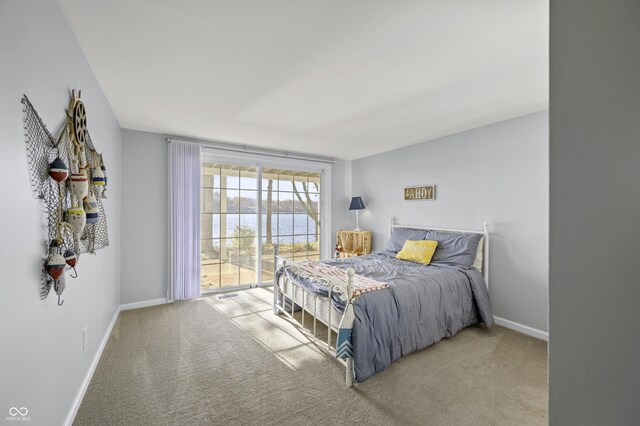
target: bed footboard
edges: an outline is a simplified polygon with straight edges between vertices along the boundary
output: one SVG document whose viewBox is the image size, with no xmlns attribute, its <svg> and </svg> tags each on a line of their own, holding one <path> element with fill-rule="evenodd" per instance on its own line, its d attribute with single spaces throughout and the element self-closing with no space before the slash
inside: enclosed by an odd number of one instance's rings
<svg viewBox="0 0 640 426">
<path fill-rule="evenodd" d="M 352 287 L 354 274 L 353 268 L 347 271 L 348 280 L 346 290 L 342 283 L 336 281 L 333 277 L 324 275 L 283 258 L 278 254 L 278 245 L 274 245 L 274 275 L 273 298 L 273 312 L 277 315 L 283 315 L 295 324 L 302 333 L 331 355 L 335 356 L 337 348 L 332 343 L 332 335 L 338 336 L 339 330 L 332 320 L 333 315 L 337 315 L 333 319 L 337 320 L 343 316 L 334 312 L 331 303 L 333 293 L 339 292 L 347 297 L 347 301 L 351 300 L 353 293 Z M 278 278 L 277 270 L 282 266 L 287 266 L 301 269 L 313 274 L 320 280 L 327 283 L 328 293 L 326 297 L 312 292 L 290 278 L 284 273 Z M 335 358 L 346 367 L 345 380 L 347 386 L 352 387 L 354 378 L 353 358 L 349 356 L 345 359 Z M 328 303 L 327 318 L 319 317 L 318 299 L 324 300 Z M 317 325 L 318 321 L 324 324 L 327 328 L 326 341 L 317 336 Z M 313 326 L 309 329 L 304 325 L 307 314 L 313 321 Z M 300 321 L 294 315 L 296 304 L 301 308 Z M 285 306 L 287 297 L 291 302 L 289 309 Z"/>
</svg>

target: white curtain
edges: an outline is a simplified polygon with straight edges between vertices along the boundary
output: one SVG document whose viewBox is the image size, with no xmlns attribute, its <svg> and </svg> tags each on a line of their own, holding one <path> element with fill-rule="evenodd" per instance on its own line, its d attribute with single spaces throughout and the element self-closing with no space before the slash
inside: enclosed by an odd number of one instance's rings
<svg viewBox="0 0 640 426">
<path fill-rule="evenodd" d="M 170 301 L 200 297 L 200 184 L 201 168 L 200 145 L 176 141 L 170 141 L 169 146 L 169 236 L 170 243 L 169 254 L 169 274 L 170 280 L 168 291 L 168 297 Z"/>
</svg>

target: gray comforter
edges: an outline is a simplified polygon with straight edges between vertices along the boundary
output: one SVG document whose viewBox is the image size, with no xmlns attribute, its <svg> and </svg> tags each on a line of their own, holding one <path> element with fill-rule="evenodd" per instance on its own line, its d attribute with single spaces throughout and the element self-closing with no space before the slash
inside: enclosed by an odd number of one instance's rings
<svg viewBox="0 0 640 426">
<path fill-rule="evenodd" d="M 400 357 L 428 346 L 446 337 L 452 336 L 465 327 L 480 323 L 490 327 L 494 324 L 487 288 L 482 274 L 474 268 L 465 268 L 435 263 L 426 265 L 395 259 L 395 253 L 381 252 L 366 256 L 329 260 L 325 263 L 344 269 L 353 268 L 357 273 L 390 284 L 389 288 L 366 293 L 355 299 L 354 304 L 355 321 L 353 327 L 354 362 L 356 381 L 362 382 L 377 372 L 383 370 Z M 313 291 L 326 294 L 326 286 L 306 281 L 303 285 Z M 344 306 L 338 302 L 338 309 Z"/>
</svg>

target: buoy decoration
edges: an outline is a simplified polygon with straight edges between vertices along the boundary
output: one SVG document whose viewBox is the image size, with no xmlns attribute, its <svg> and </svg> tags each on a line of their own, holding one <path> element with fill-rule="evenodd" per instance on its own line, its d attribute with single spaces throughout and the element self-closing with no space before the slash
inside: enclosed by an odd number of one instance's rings
<svg viewBox="0 0 640 426">
<path fill-rule="evenodd" d="M 76 266 L 78 261 L 78 258 L 75 252 L 76 251 L 70 250 L 72 249 L 67 249 L 64 254 L 64 258 L 67 265 L 68 265 L 72 268 L 75 275 L 71 275 L 72 278 L 77 278 L 78 275 L 76 270 L 75 269 Z"/>
<path fill-rule="evenodd" d="M 83 167 L 80 167 L 79 172 L 71 174 L 71 188 L 72 192 L 78 200 L 82 200 L 88 193 L 89 186 L 87 176 Z"/>
<path fill-rule="evenodd" d="M 47 272 L 55 281 L 59 280 L 64 272 L 65 264 L 66 264 L 65 260 L 61 255 L 56 253 L 56 254 L 51 255 L 47 262 L 46 267 Z"/>
<path fill-rule="evenodd" d="M 97 197 L 101 197 L 102 190 L 105 186 L 105 177 L 100 167 L 96 167 L 92 169 L 92 175 L 91 182 L 93 186 L 94 190 L 93 190 Z"/>
<path fill-rule="evenodd" d="M 99 214 L 98 203 L 93 195 L 89 194 L 85 200 L 86 223 L 90 223 L 93 224 L 99 222 Z"/>
<path fill-rule="evenodd" d="M 80 235 L 84 229 L 86 222 L 86 214 L 82 207 L 72 207 L 66 210 L 66 222 L 70 224 L 74 231 L 74 234 Z"/>
<path fill-rule="evenodd" d="M 96 186 L 103 186 L 106 184 L 106 180 L 104 174 L 101 169 L 102 168 L 95 167 L 97 168 L 93 168 L 92 180 L 92 184 Z"/>
<path fill-rule="evenodd" d="M 69 249 L 65 251 L 64 255 L 64 259 L 67 265 L 68 265 L 73 268 L 77 265 L 78 259 L 77 255 L 76 255 L 75 251 Z"/>
<path fill-rule="evenodd" d="M 68 178 L 69 174 L 69 170 L 67 166 L 61 158 L 57 157 L 49 166 L 49 176 L 57 182 L 62 182 Z"/>
</svg>

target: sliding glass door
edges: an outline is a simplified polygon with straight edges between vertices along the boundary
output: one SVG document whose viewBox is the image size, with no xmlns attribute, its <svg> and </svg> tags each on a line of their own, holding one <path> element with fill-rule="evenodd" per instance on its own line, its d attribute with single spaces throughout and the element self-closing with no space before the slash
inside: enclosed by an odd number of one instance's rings
<svg viewBox="0 0 640 426">
<path fill-rule="evenodd" d="M 278 243 L 281 255 L 295 261 L 310 258 L 320 259 L 320 207 L 321 173 L 287 169 L 267 168 L 259 164 L 249 165 L 210 162 L 205 155 L 202 162 L 201 215 L 201 287 L 204 292 L 273 282 L 273 259 L 274 245 Z"/>
<path fill-rule="evenodd" d="M 201 286 L 203 290 L 209 290 L 253 284 L 256 282 L 257 243 L 258 231 L 258 168 L 232 164 L 204 163 L 202 167 L 201 220 Z"/>
<path fill-rule="evenodd" d="M 263 259 L 262 264 L 262 281 L 273 281 L 273 245 L 278 243 L 280 256 L 296 261 L 311 258 L 320 259 L 320 186 L 321 174 L 301 171 L 269 168 L 262 168 L 262 175 L 262 220 L 264 232 L 261 237 Z"/>
</svg>

